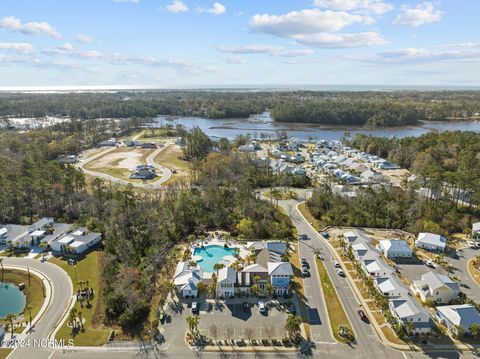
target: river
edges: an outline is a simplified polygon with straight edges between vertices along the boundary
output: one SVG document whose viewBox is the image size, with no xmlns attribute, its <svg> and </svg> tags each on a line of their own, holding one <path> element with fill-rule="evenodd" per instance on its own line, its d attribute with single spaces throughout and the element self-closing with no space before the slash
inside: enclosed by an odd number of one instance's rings
<svg viewBox="0 0 480 359">
<path fill-rule="evenodd" d="M 191 128 L 197 126 L 203 130 L 207 135 L 216 138 L 226 137 L 224 138 L 232 139 L 241 134 L 245 135 L 249 134 L 253 138 L 260 139 L 262 134 L 271 138 L 276 138 L 276 131 L 287 131 L 289 137 L 305 140 L 311 138 L 316 139 L 339 140 L 347 130 L 351 135 L 360 134 L 372 135 L 380 137 L 396 137 L 419 136 L 428 132 L 435 131 L 456 131 L 454 130 L 480 132 L 480 121 L 458 121 L 452 122 L 448 121 L 430 121 L 418 126 L 389 128 L 381 128 L 341 127 L 299 123 L 294 124 L 274 122 L 268 113 L 266 112 L 244 119 L 209 119 L 198 117 L 189 117 L 171 118 L 164 116 L 158 116 L 155 120 L 156 125 L 161 125 L 170 124 L 174 125 L 179 124 L 183 125 L 187 128 Z"/>
</svg>

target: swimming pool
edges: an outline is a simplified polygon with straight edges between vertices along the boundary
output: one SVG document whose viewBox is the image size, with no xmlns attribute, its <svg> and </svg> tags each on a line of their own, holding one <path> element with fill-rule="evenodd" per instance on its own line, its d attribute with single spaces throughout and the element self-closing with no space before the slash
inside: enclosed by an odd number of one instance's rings
<svg viewBox="0 0 480 359">
<path fill-rule="evenodd" d="M 238 248 L 224 248 L 223 246 L 215 245 L 210 245 L 203 248 L 195 248 L 193 255 L 201 257 L 201 259 L 197 261 L 198 265 L 206 272 L 215 273 L 214 265 L 222 261 L 224 256 L 233 256 L 238 252 Z"/>
<path fill-rule="evenodd" d="M 0 283 L 0 318 L 5 318 L 9 313 L 17 314 L 21 314 L 25 308 L 26 302 L 26 298 L 22 291 L 16 285 L 8 283 Z"/>
</svg>

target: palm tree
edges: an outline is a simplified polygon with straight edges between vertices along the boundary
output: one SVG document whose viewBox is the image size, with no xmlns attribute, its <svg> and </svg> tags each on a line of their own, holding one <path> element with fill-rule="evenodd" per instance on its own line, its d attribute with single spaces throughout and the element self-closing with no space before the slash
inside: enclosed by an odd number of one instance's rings
<svg viewBox="0 0 480 359">
<path fill-rule="evenodd" d="M 299 336 L 301 332 L 300 326 L 302 323 L 302 319 L 299 317 L 291 314 L 287 316 L 285 327 L 290 339 L 297 339 Z"/>
<path fill-rule="evenodd" d="M 220 269 L 224 268 L 226 266 L 222 263 L 216 263 L 213 267 L 213 268 L 216 272 L 218 278 L 218 273 Z"/>
<path fill-rule="evenodd" d="M 0 258 L 1 274 L 1 280 L 3 283 L 4 279 L 4 271 L 3 260 L 5 259 L 1 258 Z"/>
<path fill-rule="evenodd" d="M 32 307 L 33 306 L 29 305 L 25 308 L 28 310 L 29 314 L 30 332 L 32 328 L 32 314 L 31 309 L 32 311 Z"/>
<path fill-rule="evenodd" d="M 256 296 L 258 296 L 260 292 L 260 289 L 258 285 L 256 284 L 255 284 L 251 286 L 250 291 L 250 292 Z"/>
<path fill-rule="evenodd" d="M 16 315 L 12 313 L 9 313 L 5 318 L 6 321 L 10 323 L 9 324 L 11 332 L 11 339 L 13 339 L 14 335 L 14 326 L 13 321 L 15 317 L 16 319 Z"/>
<path fill-rule="evenodd" d="M 76 328 L 77 324 L 77 312 L 76 308 L 71 308 L 69 312 L 68 321 L 68 322 L 71 326 L 72 330 L 72 334 L 73 334 Z"/>
<path fill-rule="evenodd" d="M 267 293 L 269 297 L 272 297 L 275 290 L 275 287 L 270 283 L 268 283 L 265 288 Z"/>
<path fill-rule="evenodd" d="M 83 322 L 83 318 L 82 313 L 80 310 L 78 313 L 78 318 L 81 329 L 83 332 L 84 327 Z"/>
<path fill-rule="evenodd" d="M 480 324 L 476 323 L 473 323 L 469 328 L 469 333 L 475 338 L 476 338 L 480 337 Z"/>
<path fill-rule="evenodd" d="M 193 337 L 196 337 L 198 329 L 199 321 L 199 317 L 195 315 L 194 315 L 186 318 L 187 324 L 188 322 L 189 331 Z"/>
</svg>

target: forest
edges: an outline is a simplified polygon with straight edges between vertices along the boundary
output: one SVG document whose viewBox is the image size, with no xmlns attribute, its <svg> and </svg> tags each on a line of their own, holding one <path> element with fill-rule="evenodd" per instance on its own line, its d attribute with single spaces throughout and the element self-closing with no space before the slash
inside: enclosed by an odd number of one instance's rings
<svg viewBox="0 0 480 359">
<path fill-rule="evenodd" d="M 81 121 L 70 124 L 63 124 L 53 128 L 22 133 L 9 131 L 0 131 L 0 223 L 15 223 L 28 224 L 42 216 L 54 216 L 57 222 L 75 223 L 103 233 L 104 252 L 102 269 L 103 311 L 101 320 L 109 324 L 118 324 L 129 334 L 147 318 L 153 296 L 166 287 L 158 287 L 156 278 L 168 268 L 174 246 L 185 242 L 192 234 L 200 235 L 209 230 L 227 230 L 234 234 L 248 235 L 254 238 L 269 238 L 284 239 L 293 238 L 292 225 L 288 217 L 269 202 L 259 200 L 253 188 L 260 183 L 268 184 L 265 167 L 247 156 L 227 150 L 211 154 L 207 149 L 211 148 L 200 129 L 192 130 L 187 136 L 187 152 L 195 163 L 195 182 L 191 184 L 179 184 L 160 191 L 136 191 L 130 186 L 113 186 L 98 179 L 86 179 L 82 172 L 69 165 L 59 165 L 56 159 L 58 153 L 74 151 L 79 146 L 86 146 L 96 137 L 118 135 L 128 125 L 117 122 L 107 123 L 103 121 Z M 132 131 L 137 125 L 130 123 Z"/>
<path fill-rule="evenodd" d="M 266 111 L 270 111 L 274 120 L 279 122 L 302 123 L 311 123 L 331 125 L 382 127 L 413 125 L 425 120 L 467 120 L 480 117 L 480 91 L 440 91 L 436 92 L 410 91 L 388 92 L 384 91 L 346 92 L 320 91 L 274 91 L 270 92 L 254 91 L 239 92 L 227 91 L 170 91 L 142 91 L 102 93 L 0 93 L 0 120 L 8 125 L 8 117 L 24 117 L 65 116 L 73 119 L 122 118 L 138 118 L 147 119 L 160 115 L 183 116 L 199 116 L 213 119 L 228 118 L 243 118 Z"/>
</svg>

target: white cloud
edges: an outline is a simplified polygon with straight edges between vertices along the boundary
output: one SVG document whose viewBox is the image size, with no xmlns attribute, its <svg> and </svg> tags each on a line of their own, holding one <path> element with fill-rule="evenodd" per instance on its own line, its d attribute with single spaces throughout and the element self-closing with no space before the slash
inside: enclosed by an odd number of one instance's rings
<svg viewBox="0 0 480 359">
<path fill-rule="evenodd" d="M 0 19 L 0 28 L 12 31 L 16 31 L 20 32 L 24 34 L 35 35 L 44 35 L 56 38 L 60 38 L 61 34 L 56 31 L 56 29 L 46 22 L 30 22 L 23 24 L 20 19 L 10 16 Z"/>
<path fill-rule="evenodd" d="M 243 64 L 247 63 L 246 59 L 245 59 L 241 57 L 230 57 L 225 59 L 225 62 L 231 64 Z"/>
<path fill-rule="evenodd" d="M 33 46 L 29 43 L 9 42 L 0 42 L 0 50 L 6 50 L 6 51 L 18 53 L 23 54 L 31 54 L 35 52 L 35 50 Z"/>
<path fill-rule="evenodd" d="M 68 42 L 64 44 L 59 46 L 58 49 L 62 51 L 70 52 L 74 50 L 73 46 L 69 43 Z"/>
<path fill-rule="evenodd" d="M 388 12 L 393 10 L 395 8 L 392 4 L 385 2 L 381 0 L 315 0 L 314 3 L 316 6 L 333 10 L 350 11 L 362 13 L 366 13 L 376 15 L 381 15 Z"/>
<path fill-rule="evenodd" d="M 370 62 L 375 62 L 385 64 L 402 64 L 424 62 L 432 62 L 453 60 L 474 59 L 480 60 L 480 50 L 437 50 L 421 48 L 406 48 L 402 49 L 380 52 L 374 55 L 369 55 L 363 59 Z"/>
<path fill-rule="evenodd" d="M 293 57 L 306 56 L 314 53 L 314 51 L 310 49 L 290 50 L 280 46 L 266 45 L 260 45 L 252 44 L 254 45 L 236 46 L 219 46 L 217 49 L 222 52 L 228 53 L 239 54 L 268 54 L 272 56 L 285 57 Z"/>
<path fill-rule="evenodd" d="M 173 0 L 173 2 L 165 7 L 168 12 L 175 13 L 180 13 L 187 12 L 188 10 L 188 6 L 180 0 Z"/>
<path fill-rule="evenodd" d="M 404 26 L 408 26 L 417 27 L 426 24 L 440 21 L 442 18 L 443 12 L 439 10 L 435 9 L 433 4 L 429 2 L 425 2 L 414 7 L 406 5 L 402 7 L 402 13 L 398 15 L 394 22 L 395 25 Z"/>
<path fill-rule="evenodd" d="M 256 31 L 283 37 L 291 37 L 300 34 L 309 34 L 327 32 L 336 32 L 350 25 L 359 23 L 362 24 L 370 24 L 374 23 L 374 19 L 369 16 L 348 13 L 343 11 L 323 11 L 316 9 L 310 10 L 293 11 L 282 15 L 270 15 L 266 14 L 260 15 L 258 14 L 253 16 L 250 21 L 250 27 Z"/>
<path fill-rule="evenodd" d="M 216 2 L 213 5 L 213 7 L 207 10 L 207 12 L 216 15 L 220 15 L 226 12 L 226 8 L 223 4 Z"/>
<path fill-rule="evenodd" d="M 361 32 L 359 33 L 344 34 L 342 33 L 321 33 L 309 35 L 300 35 L 293 37 L 297 42 L 304 45 L 326 48 L 351 48 L 373 46 L 388 44 L 388 41 L 377 32 Z"/>
<path fill-rule="evenodd" d="M 86 44 L 88 43 L 92 43 L 94 41 L 93 37 L 90 36 L 86 34 L 78 34 L 75 38 L 76 41 L 82 43 Z"/>
</svg>

